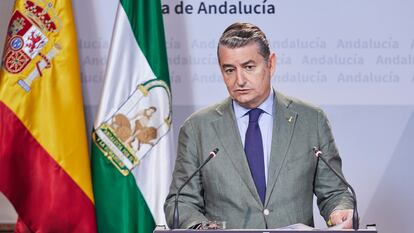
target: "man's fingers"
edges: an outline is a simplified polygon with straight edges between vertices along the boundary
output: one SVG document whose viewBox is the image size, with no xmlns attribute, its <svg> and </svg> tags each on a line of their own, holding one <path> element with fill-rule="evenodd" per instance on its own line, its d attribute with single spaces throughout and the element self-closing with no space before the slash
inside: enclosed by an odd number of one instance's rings
<svg viewBox="0 0 414 233">
<path fill-rule="evenodd" d="M 343 216 L 339 213 L 337 212 L 339 211 L 335 211 L 331 214 L 330 218 L 330 222 L 331 220 L 332 225 L 336 225 L 341 223 L 346 219 L 343 219 Z"/>
<path fill-rule="evenodd" d="M 337 225 L 342 224 L 341 228 L 346 228 L 344 229 L 352 228 L 352 209 L 348 209 L 344 210 L 335 210 L 330 216 L 328 223 L 328 226 L 330 221 L 331 225 Z"/>
</svg>

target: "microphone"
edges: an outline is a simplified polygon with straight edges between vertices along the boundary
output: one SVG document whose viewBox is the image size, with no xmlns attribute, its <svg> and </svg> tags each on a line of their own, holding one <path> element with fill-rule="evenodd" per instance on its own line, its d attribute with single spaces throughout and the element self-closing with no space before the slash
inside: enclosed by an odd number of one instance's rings
<svg viewBox="0 0 414 233">
<path fill-rule="evenodd" d="M 220 149 L 216 148 L 212 151 L 211 151 L 208 157 L 192 174 L 179 188 L 176 194 L 174 205 L 173 220 L 173 225 L 172 229 L 178 229 L 179 219 L 178 202 L 178 198 L 180 194 L 181 191 L 195 175 L 196 174 L 213 158 L 216 156 L 219 150 Z"/>
<path fill-rule="evenodd" d="M 334 169 L 322 155 L 323 155 L 322 151 L 317 148 L 318 147 L 313 147 L 313 151 L 316 157 L 321 159 L 340 180 L 351 190 L 353 197 L 353 202 L 354 206 L 353 213 L 353 221 L 352 219 L 353 228 L 356 232 L 359 228 L 359 220 L 357 208 L 357 202 L 356 195 L 353 188 L 352 187 L 339 172 Z"/>
</svg>

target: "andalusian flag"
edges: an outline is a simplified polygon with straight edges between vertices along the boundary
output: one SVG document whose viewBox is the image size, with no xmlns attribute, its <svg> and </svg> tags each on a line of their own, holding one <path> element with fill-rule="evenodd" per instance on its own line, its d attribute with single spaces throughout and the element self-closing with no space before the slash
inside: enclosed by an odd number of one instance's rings
<svg viewBox="0 0 414 233">
<path fill-rule="evenodd" d="M 106 73 L 106 78 L 101 101 L 94 126 L 92 149 L 93 181 L 98 227 L 99 232 L 151 233 L 156 224 L 166 224 L 163 210 L 163 206 L 170 182 L 174 159 L 172 155 L 171 108 L 171 96 L 164 35 L 160 1 L 150 0 L 121 0 L 118 8 Z"/>
<path fill-rule="evenodd" d="M 0 75 L 0 189 L 11 202 L 19 215 L 18 226 L 26 225 L 33 232 L 96 232 L 95 212 L 87 145 L 81 90 L 81 84 L 76 41 L 77 40 L 70 0 L 55 0 L 41 1 L 17 0 L 9 25 L 2 60 Z"/>
</svg>

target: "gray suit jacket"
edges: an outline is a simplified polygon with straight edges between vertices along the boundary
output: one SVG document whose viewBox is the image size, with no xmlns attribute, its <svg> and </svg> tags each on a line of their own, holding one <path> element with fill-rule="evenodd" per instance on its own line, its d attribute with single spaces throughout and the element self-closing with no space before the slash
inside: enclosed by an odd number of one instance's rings
<svg viewBox="0 0 414 233">
<path fill-rule="evenodd" d="M 276 228 L 297 223 L 302 223 L 313 226 L 313 194 L 317 196 L 317 202 L 322 216 L 327 219 L 334 208 L 339 209 L 353 208 L 352 199 L 346 187 L 323 163 L 318 161 L 313 154 L 312 150 L 313 146 L 319 146 L 325 157 L 337 170 L 341 171 L 341 160 L 338 154 L 328 121 L 324 114 L 320 109 L 291 98 L 286 97 L 276 91 L 272 141 L 265 204 L 261 202 L 253 181 L 240 137 L 230 97 L 221 103 L 196 112 L 185 121 L 179 133 L 178 149 L 172 184 L 164 208 L 168 224 L 172 226 L 174 203 L 176 191 L 207 157 L 214 148 L 219 148 L 218 156 L 212 159 L 188 184 L 182 191 L 179 200 L 180 228 L 188 228 L 205 220 L 222 220 L 227 222 L 227 228 Z"/>
</svg>

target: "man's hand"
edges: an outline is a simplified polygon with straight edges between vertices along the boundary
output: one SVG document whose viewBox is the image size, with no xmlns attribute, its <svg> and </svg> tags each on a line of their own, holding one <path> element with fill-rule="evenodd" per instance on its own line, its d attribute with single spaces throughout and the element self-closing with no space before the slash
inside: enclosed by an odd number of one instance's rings
<svg viewBox="0 0 414 233">
<path fill-rule="evenodd" d="M 339 225 L 338 227 L 341 229 L 352 229 L 353 225 L 352 226 L 353 209 L 347 209 L 343 210 L 336 210 L 332 212 L 329 218 L 328 225 L 330 226 L 334 226 Z"/>
</svg>

